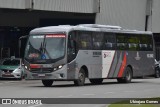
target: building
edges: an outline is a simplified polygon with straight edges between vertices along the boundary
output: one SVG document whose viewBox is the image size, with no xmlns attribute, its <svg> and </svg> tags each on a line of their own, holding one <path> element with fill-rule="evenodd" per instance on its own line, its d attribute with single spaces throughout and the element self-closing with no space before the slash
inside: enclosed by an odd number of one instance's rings
<svg viewBox="0 0 160 107">
<path fill-rule="evenodd" d="M 126 29 L 146 30 L 152 31 L 155 35 L 156 41 L 156 45 L 160 47 L 160 41 L 156 38 L 160 38 L 160 0 L 0 0 L 0 38 L 1 58 L 14 55 L 19 57 L 18 42 L 20 37 L 28 34 L 30 30 L 36 27 L 67 24 L 72 25 L 87 23 L 90 24 L 94 23 L 120 26 Z M 22 57 L 24 50 L 20 51 Z M 25 44 L 22 44 L 23 48 Z"/>
</svg>

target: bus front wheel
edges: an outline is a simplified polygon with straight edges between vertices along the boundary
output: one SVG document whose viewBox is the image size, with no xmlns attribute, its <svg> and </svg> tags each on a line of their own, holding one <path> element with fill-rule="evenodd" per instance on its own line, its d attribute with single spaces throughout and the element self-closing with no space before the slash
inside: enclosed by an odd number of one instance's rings
<svg viewBox="0 0 160 107">
<path fill-rule="evenodd" d="M 85 73 L 84 69 L 82 69 L 79 71 L 78 78 L 78 79 L 74 81 L 74 84 L 77 86 L 83 86 L 85 83 Z"/>
<path fill-rule="evenodd" d="M 127 67 L 125 71 L 125 77 L 121 78 L 117 78 L 117 81 L 120 83 L 130 83 L 132 79 L 132 71 L 130 67 Z"/>
<path fill-rule="evenodd" d="M 155 69 L 155 78 L 159 78 L 160 76 L 160 70 L 159 69 Z"/>
<path fill-rule="evenodd" d="M 53 83 L 53 80 L 42 80 L 43 85 L 46 87 L 51 87 Z"/>
<path fill-rule="evenodd" d="M 99 79 L 89 79 L 92 84 L 101 84 L 103 81 L 103 79 L 101 78 Z"/>
</svg>

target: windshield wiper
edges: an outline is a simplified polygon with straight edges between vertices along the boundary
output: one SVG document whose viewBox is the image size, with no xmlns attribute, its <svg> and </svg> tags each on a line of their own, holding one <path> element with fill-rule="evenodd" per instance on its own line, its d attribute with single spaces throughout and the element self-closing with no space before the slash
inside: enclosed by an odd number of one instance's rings
<svg viewBox="0 0 160 107">
<path fill-rule="evenodd" d="M 51 58 L 51 57 L 49 53 L 46 48 L 46 44 L 47 44 L 45 41 L 44 39 L 43 46 L 41 41 L 41 46 L 39 50 L 40 50 L 41 57 L 47 57 L 45 56 L 45 52 L 49 58 L 50 60 Z M 44 59 L 45 59 L 46 58 L 44 58 Z"/>
</svg>

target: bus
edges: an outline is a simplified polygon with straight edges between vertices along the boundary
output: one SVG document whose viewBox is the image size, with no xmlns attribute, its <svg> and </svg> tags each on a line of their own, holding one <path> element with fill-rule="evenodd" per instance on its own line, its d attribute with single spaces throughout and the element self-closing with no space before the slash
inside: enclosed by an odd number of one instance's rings
<svg viewBox="0 0 160 107">
<path fill-rule="evenodd" d="M 154 64 L 154 51 L 155 49 L 152 32 L 146 31 L 148 32 L 142 31 L 124 29 L 118 26 L 91 24 L 75 25 L 77 26 L 65 25 L 53 26 L 37 28 L 33 29 L 28 36 L 28 40 L 26 45 L 24 58 L 25 80 L 42 80 L 43 85 L 47 87 L 51 87 L 54 81 L 74 81 L 74 85 L 81 86 L 85 84 L 85 80 L 87 77 L 92 84 L 101 84 L 104 79 L 116 79 L 120 83 L 130 83 L 133 78 L 137 77 L 141 77 L 155 75 Z"/>
</svg>

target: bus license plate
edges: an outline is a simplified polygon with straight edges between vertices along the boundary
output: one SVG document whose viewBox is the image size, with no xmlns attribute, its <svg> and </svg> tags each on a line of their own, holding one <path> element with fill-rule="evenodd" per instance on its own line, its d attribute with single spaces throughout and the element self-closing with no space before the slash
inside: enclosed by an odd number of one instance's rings
<svg viewBox="0 0 160 107">
<path fill-rule="evenodd" d="M 45 74 L 38 74 L 39 77 L 45 77 Z"/>
</svg>

